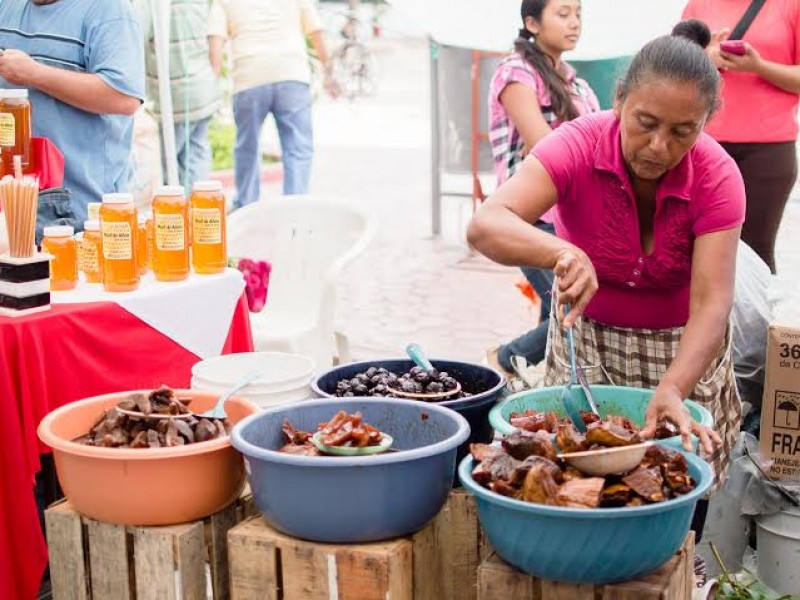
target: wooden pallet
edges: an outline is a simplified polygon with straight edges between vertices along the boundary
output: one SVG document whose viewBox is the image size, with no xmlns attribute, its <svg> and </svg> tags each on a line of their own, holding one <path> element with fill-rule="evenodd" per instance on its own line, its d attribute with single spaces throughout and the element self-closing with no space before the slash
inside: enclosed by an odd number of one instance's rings
<svg viewBox="0 0 800 600">
<path fill-rule="evenodd" d="M 50 559 L 51 584 L 54 600 L 206 600 L 211 588 L 214 600 L 229 599 L 227 533 L 232 527 L 254 513 L 252 498 L 249 492 L 228 508 L 204 520 L 168 527 L 129 527 L 94 520 L 78 514 L 67 501 L 58 502 L 44 512 Z M 210 586 L 207 577 L 207 565 L 210 572 Z"/>
<path fill-rule="evenodd" d="M 477 569 L 480 562 L 480 532 L 473 498 L 462 490 L 454 490 L 442 511 L 430 525 L 413 536 L 375 543 L 344 545 L 315 543 L 289 537 L 269 527 L 261 517 L 254 517 L 234 527 L 229 533 L 229 557 L 232 600 L 379 600 L 477 600 Z"/>
<path fill-rule="evenodd" d="M 478 568 L 478 600 L 687 600 L 691 600 L 694 588 L 694 535 L 690 532 L 680 550 L 657 571 L 639 580 L 601 586 L 567 584 L 539 579 L 526 574 L 509 565 L 492 552 Z"/>
</svg>

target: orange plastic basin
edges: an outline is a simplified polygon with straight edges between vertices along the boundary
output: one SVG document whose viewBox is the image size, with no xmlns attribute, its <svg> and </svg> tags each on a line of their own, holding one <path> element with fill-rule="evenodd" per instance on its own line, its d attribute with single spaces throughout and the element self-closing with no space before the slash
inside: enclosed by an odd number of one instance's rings
<svg viewBox="0 0 800 600">
<path fill-rule="evenodd" d="M 127 525 L 168 525 L 197 520 L 222 510 L 240 495 L 245 481 L 243 458 L 231 445 L 228 437 L 177 447 L 149 449 L 105 448 L 87 446 L 70 441 L 87 433 L 105 411 L 115 406 L 132 392 L 120 392 L 87 399 L 66 405 L 47 415 L 38 427 L 38 435 L 43 442 L 52 447 L 58 478 L 65 495 L 78 512 L 98 520 Z M 231 425 L 258 411 L 258 407 L 250 401 L 232 397 L 224 406 Z M 197 413 L 212 408 L 220 395 L 190 390 L 175 390 L 176 396 L 193 398 L 188 407 Z"/>
</svg>

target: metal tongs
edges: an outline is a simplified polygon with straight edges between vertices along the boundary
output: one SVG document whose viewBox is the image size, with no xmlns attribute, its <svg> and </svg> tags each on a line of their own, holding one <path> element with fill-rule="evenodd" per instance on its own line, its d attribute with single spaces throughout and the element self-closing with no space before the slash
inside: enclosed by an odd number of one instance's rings
<svg viewBox="0 0 800 600">
<path fill-rule="evenodd" d="M 591 410 L 594 414 L 599 416 L 599 412 L 595 401 L 581 365 L 576 362 L 577 372 L 577 379 L 584 393 Z"/>
</svg>

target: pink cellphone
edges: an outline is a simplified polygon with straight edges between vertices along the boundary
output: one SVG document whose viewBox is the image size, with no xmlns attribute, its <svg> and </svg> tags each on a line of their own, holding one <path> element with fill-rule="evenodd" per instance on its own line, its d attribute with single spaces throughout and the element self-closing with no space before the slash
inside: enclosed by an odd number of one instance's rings
<svg viewBox="0 0 800 600">
<path fill-rule="evenodd" d="M 744 55 L 746 51 L 744 42 L 741 40 L 728 40 L 720 43 L 720 49 L 724 52 L 740 56 Z"/>
</svg>

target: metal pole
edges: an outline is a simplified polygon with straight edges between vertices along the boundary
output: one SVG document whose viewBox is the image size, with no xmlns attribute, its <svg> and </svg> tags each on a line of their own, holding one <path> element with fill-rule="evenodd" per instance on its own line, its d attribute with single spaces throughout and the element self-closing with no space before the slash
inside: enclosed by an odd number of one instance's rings
<svg viewBox="0 0 800 600">
<path fill-rule="evenodd" d="M 164 144 L 165 162 L 167 167 L 166 182 L 170 185 L 179 185 L 174 126 L 174 120 L 169 69 L 170 25 L 170 10 L 171 0 L 150 0 L 150 8 L 153 19 L 153 26 L 156 54 L 161 116 L 161 125 Z"/>
<path fill-rule="evenodd" d="M 438 54 L 439 46 L 433 39 L 429 37 L 430 63 L 430 108 L 431 130 L 431 210 L 432 234 L 439 237 L 442 232 L 441 189 L 439 118 L 439 93 Z"/>
</svg>

